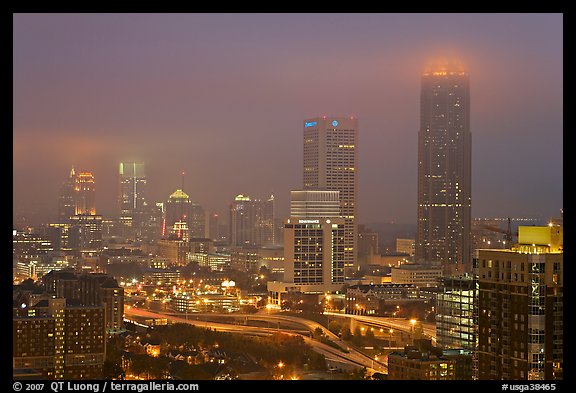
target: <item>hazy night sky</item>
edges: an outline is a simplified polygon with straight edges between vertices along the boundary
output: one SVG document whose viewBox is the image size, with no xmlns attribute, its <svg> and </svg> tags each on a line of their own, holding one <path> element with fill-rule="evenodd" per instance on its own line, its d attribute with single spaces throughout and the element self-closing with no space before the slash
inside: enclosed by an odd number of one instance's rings
<svg viewBox="0 0 576 393">
<path fill-rule="evenodd" d="M 78 170 L 89 170 L 95 174 L 97 212 L 107 217 L 116 216 L 117 174 L 119 161 L 136 160 L 146 163 L 150 202 L 163 201 L 181 185 L 181 171 L 186 171 L 184 191 L 209 211 L 224 214 L 230 201 L 239 193 L 264 198 L 275 193 L 278 218 L 288 215 L 290 190 L 302 188 L 302 125 L 305 118 L 327 115 L 355 116 L 359 119 L 358 208 L 360 224 L 380 221 L 416 224 L 417 178 L 417 137 L 419 126 L 420 74 L 431 58 L 458 57 L 470 73 L 472 153 L 472 217 L 532 217 L 542 219 L 558 216 L 563 205 L 563 15 L 559 13 L 491 14 L 322 14 L 71 14 L 13 14 L 13 213 L 28 212 L 49 221 L 56 219 L 59 190 L 72 165 Z"/>
</svg>

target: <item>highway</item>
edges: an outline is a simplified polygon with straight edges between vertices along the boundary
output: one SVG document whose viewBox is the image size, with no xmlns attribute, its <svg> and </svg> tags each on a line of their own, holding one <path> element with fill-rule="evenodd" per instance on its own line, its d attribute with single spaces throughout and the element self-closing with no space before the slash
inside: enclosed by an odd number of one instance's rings
<svg viewBox="0 0 576 393">
<path fill-rule="evenodd" d="M 338 337 L 316 322 L 292 316 L 288 316 L 268 314 L 232 314 L 238 320 L 256 320 L 276 322 L 276 327 L 257 327 L 244 324 L 215 322 L 206 319 L 215 314 L 194 314 L 196 319 L 187 318 L 173 313 L 166 313 L 154 312 L 132 307 L 125 307 L 125 319 L 130 320 L 139 320 L 157 318 L 163 318 L 173 323 L 186 323 L 200 327 L 208 328 L 218 331 L 239 333 L 257 336 L 267 336 L 279 331 L 291 334 L 302 334 L 305 341 L 317 352 L 324 355 L 327 361 L 336 361 L 359 367 L 366 367 L 369 373 L 380 372 L 387 369 L 387 365 L 379 362 L 365 354 L 349 346 Z M 303 333 L 313 332 L 317 327 L 321 327 L 326 335 L 342 349 L 335 348 L 309 337 Z M 294 329 L 279 328 L 280 321 L 284 325 L 290 324 Z"/>
<path fill-rule="evenodd" d="M 358 315 L 346 314 L 330 312 L 326 312 L 323 314 L 327 315 L 341 317 L 352 318 L 359 322 L 365 323 L 375 327 L 388 329 L 390 328 L 410 334 L 412 331 L 412 326 L 409 320 L 400 318 L 381 317 Z M 436 328 L 434 323 L 418 321 L 422 324 L 424 336 L 431 339 L 433 344 L 436 344 Z"/>
</svg>

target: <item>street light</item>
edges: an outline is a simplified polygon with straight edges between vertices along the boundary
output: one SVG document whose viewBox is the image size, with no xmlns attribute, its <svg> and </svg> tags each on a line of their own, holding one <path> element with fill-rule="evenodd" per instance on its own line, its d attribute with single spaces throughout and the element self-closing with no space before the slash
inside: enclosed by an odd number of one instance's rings
<svg viewBox="0 0 576 393">
<path fill-rule="evenodd" d="M 414 344 L 415 329 L 415 325 L 417 321 L 417 320 L 413 318 L 414 319 L 410 319 L 411 327 L 412 340 L 412 344 Z"/>
<path fill-rule="evenodd" d="M 392 347 L 391 342 L 392 344 L 392 336 L 394 332 L 394 331 L 391 327 L 389 330 L 390 337 L 389 341 L 389 345 L 390 349 Z"/>
</svg>

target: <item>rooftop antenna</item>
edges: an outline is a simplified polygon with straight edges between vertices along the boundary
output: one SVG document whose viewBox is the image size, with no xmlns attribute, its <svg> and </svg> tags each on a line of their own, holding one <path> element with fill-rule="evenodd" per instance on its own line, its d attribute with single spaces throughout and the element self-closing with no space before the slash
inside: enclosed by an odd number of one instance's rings
<svg viewBox="0 0 576 393">
<path fill-rule="evenodd" d="M 183 170 L 181 173 L 182 179 L 182 183 L 181 188 L 183 192 L 184 190 L 184 179 L 185 173 Z"/>
</svg>

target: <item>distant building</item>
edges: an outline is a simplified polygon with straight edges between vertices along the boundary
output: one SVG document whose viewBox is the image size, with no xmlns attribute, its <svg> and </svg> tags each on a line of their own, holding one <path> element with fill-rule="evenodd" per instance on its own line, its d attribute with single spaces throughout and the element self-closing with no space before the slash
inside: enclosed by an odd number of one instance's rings
<svg viewBox="0 0 576 393">
<path fill-rule="evenodd" d="M 156 216 L 153 220 L 153 206 L 149 205 L 147 199 L 147 179 L 144 162 L 136 162 L 128 161 L 126 162 L 120 162 L 118 173 L 118 198 L 119 220 L 122 225 L 124 236 L 130 239 L 150 241 L 160 237 L 159 226 Z"/>
<path fill-rule="evenodd" d="M 275 236 L 274 223 L 275 209 L 274 196 L 272 195 L 266 200 L 254 199 L 247 195 L 239 194 L 234 199 L 230 205 L 229 210 L 229 244 L 231 247 L 272 246 L 276 243 Z"/>
<path fill-rule="evenodd" d="M 552 224 L 548 226 L 518 226 L 518 243 L 507 249 L 478 249 L 475 261 L 478 271 L 479 298 L 478 331 L 478 362 L 479 380 L 548 380 L 563 379 L 563 354 L 564 342 L 563 317 L 564 313 L 563 294 L 563 227 Z"/>
<path fill-rule="evenodd" d="M 282 281 L 269 281 L 267 285 L 271 302 L 280 305 L 283 296 L 289 292 L 298 292 L 312 294 L 341 291 L 344 283 L 344 220 L 338 216 L 333 218 L 290 218 L 285 220 L 284 235 L 284 258 L 285 264 L 284 277 Z"/>
<path fill-rule="evenodd" d="M 279 246 L 271 247 L 255 247 L 236 247 L 230 248 L 230 268 L 236 270 L 253 274 L 257 274 L 263 266 L 265 267 L 274 273 L 284 272 L 284 248 Z"/>
<path fill-rule="evenodd" d="M 70 222 L 70 226 L 68 230 L 68 244 L 71 250 L 78 251 L 82 253 L 98 253 L 102 251 L 103 244 L 102 241 L 102 216 L 100 215 L 77 214 L 71 217 Z"/>
<path fill-rule="evenodd" d="M 414 284 L 420 287 L 434 287 L 438 286 L 438 281 L 442 274 L 442 267 L 428 264 L 422 264 L 406 263 L 399 266 L 392 267 L 391 272 L 391 282 L 398 284 Z"/>
<path fill-rule="evenodd" d="M 95 194 L 95 179 L 92 173 L 84 170 L 75 175 L 75 215 L 96 215 Z"/>
<path fill-rule="evenodd" d="M 346 288 L 346 307 L 345 312 L 348 314 L 371 315 L 383 315 L 385 305 L 392 303 L 397 304 L 403 304 L 411 301 L 420 300 L 419 292 L 419 288 L 413 284 L 389 284 L 359 285 L 354 285 Z"/>
<path fill-rule="evenodd" d="M 303 190 L 339 190 L 340 210 L 340 215 L 345 221 L 345 230 L 344 263 L 346 276 L 350 276 L 358 269 L 357 262 L 357 207 L 356 203 L 358 175 L 358 159 L 357 155 L 358 133 L 358 119 L 351 117 L 323 117 L 309 118 L 303 121 Z"/>
<path fill-rule="evenodd" d="M 396 238 L 396 252 L 408 254 L 411 257 L 413 257 L 415 253 L 415 239 Z"/>
<path fill-rule="evenodd" d="M 209 268 L 213 271 L 226 271 L 230 269 L 231 261 L 231 255 L 228 253 L 211 253 L 198 252 L 194 253 L 189 253 L 188 258 L 189 262 L 196 262 L 200 266 Z"/>
<path fill-rule="evenodd" d="M 212 213 L 207 216 L 209 217 L 208 224 L 209 231 L 208 236 L 209 238 L 215 240 L 213 241 L 217 241 L 221 240 L 220 231 L 220 219 L 219 214 L 216 213 Z"/>
<path fill-rule="evenodd" d="M 471 232 L 471 156 L 472 152 L 470 126 L 470 85 L 468 72 L 456 61 L 445 61 L 429 65 L 421 77 L 420 106 L 420 128 L 418 134 L 418 166 L 417 223 L 415 258 L 415 263 L 441 263 L 444 274 L 459 274 L 472 271 Z"/>
<path fill-rule="evenodd" d="M 168 259 L 170 263 L 179 266 L 184 266 L 188 263 L 187 256 L 190 250 L 190 243 L 181 239 L 161 239 L 157 241 L 157 252 L 158 256 Z"/>
<path fill-rule="evenodd" d="M 191 209 L 192 203 L 188 194 L 186 194 L 182 189 L 178 189 L 170 195 L 165 205 L 165 222 L 164 226 L 163 237 L 167 237 L 172 230 L 176 222 L 181 221 L 186 221 L 189 225 L 189 220 L 192 214 Z"/>
<path fill-rule="evenodd" d="M 363 225 L 358 225 L 358 253 L 357 251 L 358 259 L 358 266 L 365 266 L 373 263 L 372 260 L 373 256 L 379 254 L 379 236 L 377 232 L 374 232 L 367 228 Z"/>
<path fill-rule="evenodd" d="M 76 174 L 73 166 L 68 177 L 63 183 L 60 189 L 60 192 L 58 200 L 58 223 L 65 223 L 69 222 L 70 217 L 76 214 L 76 196 L 75 198 Z"/>
</svg>

